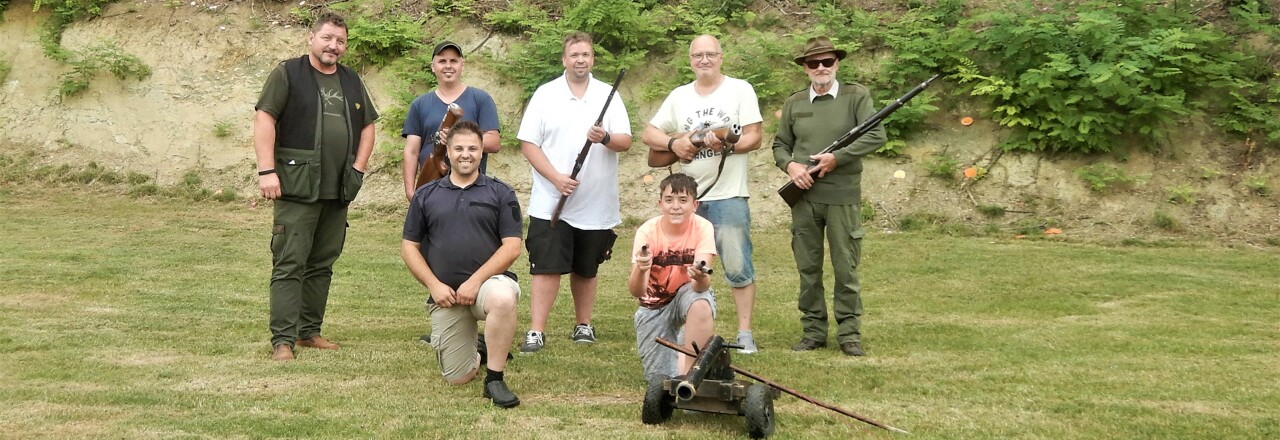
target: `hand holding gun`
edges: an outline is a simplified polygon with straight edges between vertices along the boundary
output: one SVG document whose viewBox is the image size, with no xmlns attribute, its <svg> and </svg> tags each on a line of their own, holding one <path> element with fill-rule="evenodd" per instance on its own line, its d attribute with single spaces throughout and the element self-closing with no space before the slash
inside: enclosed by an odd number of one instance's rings
<svg viewBox="0 0 1280 440">
<path fill-rule="evenodd" d="M 446 139 L 448 131 L 464 114 L 464 110 L 456 103 L 450 103 L 442 120 L 440 127 L 432 137 L 433 148 L 430 154 L 419 170 L 414 188 L 418 188 L 433 180 L 440 179 L 448 169 L 446 146 Z"/>
</svg>

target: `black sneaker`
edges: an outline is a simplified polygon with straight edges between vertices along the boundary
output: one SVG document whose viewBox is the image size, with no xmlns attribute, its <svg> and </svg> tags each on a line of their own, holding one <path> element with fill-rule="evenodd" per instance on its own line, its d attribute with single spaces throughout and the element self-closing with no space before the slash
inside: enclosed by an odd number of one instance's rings
<svg viewBox="0 0 1280 440">
<path fill-rule="evenodd" d="M 512 408 L 519 405 L 520 401 L 516 395 L 510 391 L 504 381 L 493 381 L 485 384 L 484 388 L 483 397 L 491 399 L 496 406 L 503 408 Z"/>
<path fill-rule="evenodd" d="M 419 342 L 426 345 L 430 345 L 431 343 L 431 335 L 429 334 L 424 334 L 419 338 Z"/>
<path fill-rule="evenodd" d="M 526 333 L 525 342 L 521 345 L 520 350 L 521 353 L 526 354 L 537 352 L 543 348 L 545 344 L 545 338 L 543 333 L 534 331 L 530 331 Z"/>
<path fill-rule="evenodd" d="M 580 344 L 591 344 L 597 341 L 596 339 L 594 327 L 586 324 L 577 324 L 572 333 L 571 337 L 574 342 Z"/>
</svg>

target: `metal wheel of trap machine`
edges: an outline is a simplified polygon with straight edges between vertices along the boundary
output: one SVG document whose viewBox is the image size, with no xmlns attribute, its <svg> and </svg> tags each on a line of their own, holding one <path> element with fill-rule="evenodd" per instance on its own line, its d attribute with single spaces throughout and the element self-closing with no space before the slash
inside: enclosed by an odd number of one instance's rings
<svg viewBox="0 0 1280 440">
<path fill-rule="evenodd" d="M 774 432 L 776 420 L 773 404 L 774 392 L 769 386 L 760 383 L 756 383 L 749 386 L 741 408 L 746 420 L 748 435 L 752 438 L 765 438 Z"/>
<path fill-rule="evenodd" d="M 649 381 L 643 403 L 642 412 L 642 422 L 649 425 L 660 424 L 671 418 L 675 404 L 674 399 L 676 398 L 664 388 L 664 384 L 665 380 L 657 379 Z"/>
</svg>

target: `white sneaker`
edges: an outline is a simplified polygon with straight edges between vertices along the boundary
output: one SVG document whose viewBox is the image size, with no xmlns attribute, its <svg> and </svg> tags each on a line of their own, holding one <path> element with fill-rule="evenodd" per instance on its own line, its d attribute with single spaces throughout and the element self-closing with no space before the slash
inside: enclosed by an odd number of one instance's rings
<svg viewBox="0 0 1280 440">
<path fill-rule="evenodd" d="M 744 347 L 736 351 L 741 354 L 755 354 L 758 350 L 757 346 L 752 336 L 748 335 L 739 335 L 737 341 L 737 345 Z"/>
</svg>

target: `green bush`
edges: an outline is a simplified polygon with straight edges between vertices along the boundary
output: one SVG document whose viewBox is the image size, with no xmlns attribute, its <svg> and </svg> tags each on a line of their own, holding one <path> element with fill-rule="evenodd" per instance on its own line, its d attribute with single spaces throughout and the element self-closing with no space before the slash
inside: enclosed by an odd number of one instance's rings
<svg viewBox="0 0 1280 440">
<path fill-rule="evenodd" d="M 964 83 L 972 83 L 972 95 L 988 97 L 1001 126 L 1017 129 L 1004 145 L 1011 149 L 1090 152 L 1111 150 L 1122 138 L 1135 138 L 1151 146 L 1166 138 L 1166 128 L 1181 118 L 1213 108 L 1230 110 L 1231 102 L 1217 102 L 1216 96 L 1239 96 L 1246 82 L 1238 76 L 1248 58 L 1232 47 L 1233 39 L 1212 26 L 1204 25 L 1190 10 L 1148 0 L 1088 1 L 1078 4 L 1057 2 L 1050 10 L 1031 3 L 1017 3 L 967 19 L 952 37 L 953 50 L 970 55 L 954 76 Z"/>
<path fill-rule="evenodd" d="M 8 56 L 4 53 L 0 51 L 0 83 L 4 82 L 12 68 L 12 66 L 4 59 Z M 3 12 L 3 8 L 0 8 L 0 12 Z"/>
<path fill-rule="evenodd" d="M 136 79 L 142 79 L 151 76 L 151 69 L 137 57 L 124 52 L 123 49 L 113 43 L 108 42 L 90 47 L 81 51 L 69 51 L 67 60 L 72 67 L 72 71 L 62 74 L 59 79 L 58 92 L 62 98 L 73 96 L 86 89 L 92 80 L 104 71 L 108 72 L 117 78 L 123 80 L 131 78 Z"/>
<path fill-rule="evenodd" d="M 1173 231 L 1178 229 L 1178 225 L 1176 220 L 1168 214 L 1157 210 L 1153 215 L 1152 221 L 1152 225 L 1158 228 L 1169 231 Z"/>
<path fill-rule="evenodd" d="M 1264 175 L 1251 175 L 1244 178 L 1244 186 L 1254 193 L 1265 197 L 1270 195 L 1271 191 L 1268 184 L 1268 178 Z"/>
<path fill-rule="evenodd" d="M 1198 200 L 1199 191 L 1188 184 L 1184 183 L 1165 188 L 1168 202 L 1176 204 L 1185 204 L 1190 205 L 1195 204 Z"/>
<path fill-rule="evenodd" d="M 929 176 L 952 180 L 956 179 L 958 167 L 958 162 L 956 159 L 942 155 L 936 155 L 925 161 L 923 165 Z"/>
<path fill-rule="evenodd" d="M 214 123 L 213 129 L 213 133 L 216 137 L 221 138 L 225 138 L 231 135 L 234 130 L 234 125 L 231 121 L 223 120 L 219 120 Z"/>
<path fill-rule="evenodd" d="M 1128 187 L 1134 183 L 1134 179 L 1126 175 L 1123 170 L 1113 165 L 1100 163 L 1095 164 L 1075 170 L 1076 174 L 1087 183 L 1092 191 L 1100 193 L 1104 193 L 1109 192 L 1118 188 Z"/>
<path fill-rule="evenodd" d="M 996 205 L 977 205 L 977 211 L 986 217 L 991 218 L 1002 217 L 1006 212 L 1006 208 Z"/>
<path fill-rule="evenodd" d="M 422 42 L 425 37 L 421 22 L 406 15 L 397 14 L 386 17 L 357 17 L 349 22 L 348 56 L 344 58 L 344 63 L 357 69 L 367 66 L 380 66 L 387 65 L 393 60 L 406 56 L 416 49 L 423 46 Z"/>
</svg>

